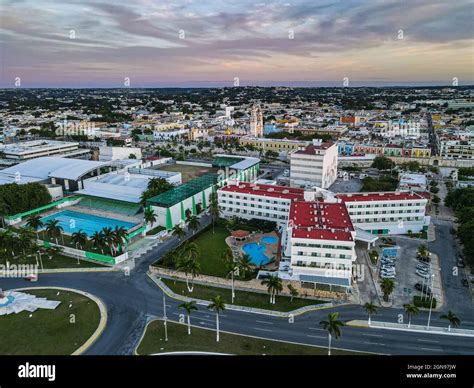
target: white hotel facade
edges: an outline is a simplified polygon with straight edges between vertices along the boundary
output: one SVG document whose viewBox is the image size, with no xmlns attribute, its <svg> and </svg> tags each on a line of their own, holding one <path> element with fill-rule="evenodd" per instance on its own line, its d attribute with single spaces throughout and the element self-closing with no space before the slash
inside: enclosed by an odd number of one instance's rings
<svg viewBox="0 0 474 388">
<path fill-rule="evenodd" d="M 356 239 L 367 242 L 367 232 L 374 234 L 401 234 L 426 230 L 430 220 L 425 214 L 428 199 L 422 194 L 406 192 L 376 193 L 334 194 L 325 190 L 317 191 L 307 191 L 296 188 L 240 182 L 222 187 L 218 192 L 219 204 L 224 218 L 237 217 L 247 219 L 254 218 L 276 222 L 282 235 L 282 256 L 290 259 L 290 279 L 307 283 L 322 284 L 351 288 L 352 266 L 356 259 L 355 246 Z"/>
<path fill-rule="evenodd" d="M 332 185 L 337 180 L 338 148 L 336 144 L 331 142 L 322 142 L 318 140 L 313 140 L 312 144 L 305 147 L 301 147 L 290 153 L 290 185 L 293 187 L 301 187 L 316 186 L 325 189 Z"/>
</svg>

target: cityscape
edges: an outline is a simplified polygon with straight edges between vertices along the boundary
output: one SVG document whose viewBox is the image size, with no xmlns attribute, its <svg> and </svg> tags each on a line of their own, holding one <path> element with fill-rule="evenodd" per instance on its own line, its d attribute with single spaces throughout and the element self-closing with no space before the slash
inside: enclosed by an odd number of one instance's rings
<svg viewBox="0 0 474 388">
<path fill-rule="evenodd" d="M 44 1 L 3 2 L 0 8 L 1 79 L 0 86 L 0 359 L 10 363 L 8 356 L 42 356 L 46 365 L 25 357 L 26 365 L 13 360 L 18 380 L 55 382 L 60 360 L 69 363 L 70 355 L 138 357 L 175 368 L 182 359 L 171 356 L 254 356 L 263 363 L 267 356 L 285 356 L 282 366 L 295 355 L 310 361 L 330 363 L 317 373 L 336 373 L 338 361 L 345 367 L 353 360 L 373 360 L 374 356 L 411 357 L 395 369 L 400 383 L 460 384 L 474 353 L 474 66 L 472 3 L 437 1 L 336 1 L 251 3 L 131 1 L 127 3 L 89 1 L 56 3 Z M 47 356 L 62 356 L 56 363 Z"/>
</svg>

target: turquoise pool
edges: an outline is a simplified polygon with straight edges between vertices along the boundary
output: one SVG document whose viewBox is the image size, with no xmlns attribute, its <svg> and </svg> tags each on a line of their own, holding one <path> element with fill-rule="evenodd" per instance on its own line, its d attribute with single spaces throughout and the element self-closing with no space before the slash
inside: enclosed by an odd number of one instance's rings
<svg viewBox="0 0 474 388">
<path fill-rule="evenodd" d="M 266 236 L 262 238 L 261 237 L 261 241 L 266 244 L 276 244 L 278 241 L 277 237 L 273 236 Z"/>
<path fill-rule="evenodd" d="M 267 249 L 265 245 L 264 244 L 256 243 L 253 242 L 251 243 L 244 244 L 242 248 L 244 252 L 248 254 L 252 263 L 257 266 L 267 264 L 270 260 L 263 252 Z"/>
<path fill-rule="evenodd" d="M 41 220 L 44 224 L 50 220 L 57 220 L 59 225 L 63 228 L 64 232 L 71 234 L 80 230 L 86 233 L 90 238 L 96 231 L 100 231 L 105 227 L 109 227 L 113 229 L 116 227 L 122 227 L 128 230 L 136 225 L 136 224 L 115 219 L 97 216 L 89 214 L 81 213 L 70 210 L 66 210 L 41 218 Z"/>
</svg>

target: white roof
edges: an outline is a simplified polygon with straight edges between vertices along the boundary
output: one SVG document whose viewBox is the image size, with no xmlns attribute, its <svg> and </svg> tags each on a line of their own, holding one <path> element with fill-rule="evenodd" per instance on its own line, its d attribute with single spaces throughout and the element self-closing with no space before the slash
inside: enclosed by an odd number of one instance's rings
<svg viewBox="0 0 474 388">
<path fill-rule="evenodd" d="M 107 162 L 101 162 L 77 159 L 71 159 L 59 157 L 39 157 L 41 158 L 32 159 L 0 171 L 0 181 L 9 181 L 14 184 L 16 176 L 21 177 L 19 183 L 24 183 L 47 180 L 51 178 L 66 179 L 75 181 L 79 180 L 82 176 L 100 167 L 111 165 Z"/>
</svg>

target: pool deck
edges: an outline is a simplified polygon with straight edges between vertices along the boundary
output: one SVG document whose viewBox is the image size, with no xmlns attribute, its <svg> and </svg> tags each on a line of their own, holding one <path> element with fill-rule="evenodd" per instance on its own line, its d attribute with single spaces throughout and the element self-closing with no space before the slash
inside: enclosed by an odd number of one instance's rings
<svg viewBox="0 0 474 388">
<path fill-rule="evenodd" d="M 280 258 L 281 251 L 280 246 L 280 235 L 276 232 L 265 233 L 251 232 L 248 238 L 242 241 L 237 241 L 231 236 L 227 237 L 225 241 L 231 249 L 233 253 L 236 258 L 240 258 L 247 253 L 243 249 L 243 245 L 250 243 L 257 243 L 265 245 L 267 248 L 264 253 L 270 260 L 273 258 L 276 260 L 262 266 L 263 269 L 267 270 L 271 270 L 278 269 Z M 268 236 L 276 237 L 276 243 L 272 244 L 264 243 L 260 240 L 264 237 L 270 237 Z"/>
</svg>

